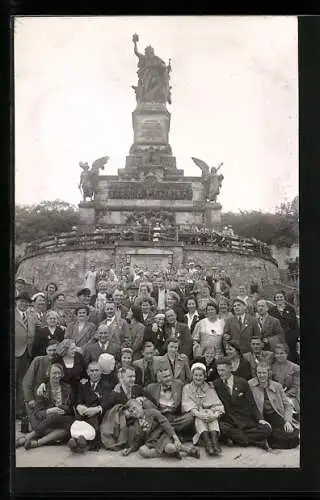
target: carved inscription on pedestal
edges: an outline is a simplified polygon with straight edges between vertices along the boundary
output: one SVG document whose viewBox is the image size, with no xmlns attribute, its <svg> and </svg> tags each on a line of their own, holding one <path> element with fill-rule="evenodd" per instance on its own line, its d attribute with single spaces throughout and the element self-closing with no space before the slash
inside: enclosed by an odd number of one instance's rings
<svg viewBox="0 0 320 500">
<path fill-rule="evenodd" d="M 135 137 L 134 139 L 135 143 L 146 144 L 163 144 L 168 142 L 168 118 L 165 116 L 145 116 L 141 115 L 135 117 L 135 121 L 134 132 Z"/>
<path fill-rule="evenodd" d="M 168 200 L 192 200 L 193 194 L 191 183 L 185 183 L 155 182 L 150 185 L 146 183 L 130 182 L 116 182 L 110 184 L 108 191 L 108 199 L 145 199 Z"/>
</svg>

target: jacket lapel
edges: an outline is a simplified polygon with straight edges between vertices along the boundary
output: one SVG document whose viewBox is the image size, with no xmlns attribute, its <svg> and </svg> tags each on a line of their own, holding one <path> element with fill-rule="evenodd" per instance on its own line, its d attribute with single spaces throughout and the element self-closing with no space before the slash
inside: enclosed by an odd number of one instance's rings
<svg viewBox="0 0 320 500">
<path fill-rule="evenodd" d="M 174 376 L 176 379 L 179 375 L 182 369 L 182 363 L 180 359 L 176 358 L 174 371 Z"/>
</svg>

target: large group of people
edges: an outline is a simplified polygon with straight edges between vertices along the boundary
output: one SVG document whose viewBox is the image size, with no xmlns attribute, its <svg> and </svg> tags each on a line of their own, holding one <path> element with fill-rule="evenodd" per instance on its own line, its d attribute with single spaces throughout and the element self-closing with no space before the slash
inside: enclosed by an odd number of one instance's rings
<svg viewBox="0 0 320 500">
<path fill-rule="evenodd" d="M 69 297 L 54 283 L 48 283 L 45 289 L 29 296 L 22 277 L 16 277 L 15 342 L 16 419 L 20 421 L 20 431 L 15 446 L 24 446 L 26 450 L 49 444 L 68 445 L 72 453 L 84 453 L 91 450 L 120 450 L 125 456 L 137 450 L 143 458 L 170 456 L 180 460 L 186 455 L 199 459 L 201 445 L 209 456 L 220 457 L 224 446 L 255 446 L 267 451 L 272 448 L 289 449 L 299 446 L 300 396 L 300 347 L 299 324 L 294 306 L 286 301 L 285 293 L 279 290 L 274 297 L 262 298 L 259 286 L 242 284 L 235 286 L 225 271 L 205 270 L 191 262 L 172 277 L 172 270 L 160 271 L 139 270 L 126 266 L 118 273 L 111 269 L 100 273 L 92 265 L 85 275 L 82 289 L 73 291 L 77 304 L 71 314 L 67 306 Z"/>
</svg>

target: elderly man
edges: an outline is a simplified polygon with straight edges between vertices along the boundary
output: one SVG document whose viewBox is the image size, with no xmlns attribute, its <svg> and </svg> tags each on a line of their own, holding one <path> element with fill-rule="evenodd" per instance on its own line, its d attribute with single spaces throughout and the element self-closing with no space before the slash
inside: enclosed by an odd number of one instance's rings
<svg viewBox="0 0 320 500">
<path fill-rule="evenodd" d="M 89 363 L 98 361 L 100 355 L 104 353 L 112 354 L 115 358 L 119 357 L 120 353 L 121 344 L 117 338 L 113 336 L 113 331 L 105 324 L 100 324 L 96 333 L 97 342 L 88 343 L 84 350 L 84 354 L 83 354 L 86 365 L 90 364 Z"/>
<path fill-rule="evenodd" d="M 154 321 L 152 325 L 146 326 L 144 330 L 144 342 L 151 341 L 155 347 L 156 353 L 160 355 L 165 354 L 165 350 L 166 338 L 164 331 L 165 318 L 165 314 L 161 313 L 157 313 L 154 317 Z"/>
<path fill-rule="evenodd" d="M 257 312 L 256 317 L 260 329 L 261 335 L 265 345 L 265 349 L 273 350 L 276 344 L 285 342 L 284 333 L 279 320 L 268 313 L 269 306 L 266 300 L 259 300 L 257 303 Z"/>
<path fill-rule="evenodd" d="M 268 446 L 266 440 L 271 431 L 270 426 L 262 419 L 259 411 L 256 405 L 251 391 L 247 381 L 239 377 L 234 376 L 231 371 L 232 367 L 231 362 L 227 357 L 216 361 L 219 378 L 214 381 L 214 387 L 218 396 L 223 404 L 225 411 L 219 422 L 222 440 L 230 440 L 235 444 L 245 447 L 251 445 L 267 450 Z"/>
<path fill-rule="evenodd" d="M 171 337 L 176 337 L 179 341 L 179 352 L 186 355 L 190 360 L 192 355 L 192 337 L 190 331 L 188 327 L 185 323 L 181 323 L 177 321 L 177 317 L 175 311 L 172 309 L 168 309 L 165 314 L 166 318 L 165 335 L 167 339 Z"/>
<path fill-rule="evenodd" d="M 16 398 L 16 414 L 18 418 L 23 418 L 26 416 L 26 412 L 22 387 L 22 382 L 30 363 L 35 333 L 35 317 L 28 308 L 31 301 L 29 295 L 25 292 L 23 292 L 16 297 L 15 322 L 15 376 Z"/>
<path fill-rule="evenodd" d="M 234 317 L 227 318 L 225 323 L 223 335 L 225 341 L 231 340 L 236 341 L 239 345 L 242 353 L 250 351 L 250 338 L 254 336 L 261 337 L 261 333 L 256 319 L 248 314 L 246 311 L 246 303 L 241 299 L 237 297 L 233 302 L 234 312 Z"/>
<path fill-rule="evenodd" d="M 163 366 L 158 369 L 158 382 L 151 383 L 146 387 L 147 391 L 154 399 L 156 401 L 161 412 L 169 421 L 177 433 L 186 433 L 192 430 L 194 418 L 190 412 L 182 414 L 181 408 L 182 392 L 184 385 L 182 381 L 178 380 L 174 380 L 171 372 L 169 368 Z"/>
<path fill-rule="evenodd" d="M 89 450 L 95 450 L 96 451 L 100 449 L 100 426 L 104 412 L 102 402 L 111 391 L 111 387 L 103 380 L 101 368 L 98 362 L 93 361 L 89 363 L 87 368 L 88 380 L 84 380 L 78 384 L 77 397 L 75 405 L 78 419 L 83 420 L 89 424 L 95 429 L 96 435 L 94 440 L 90 442 Z M 86 444 L 85 439 L 81 436 L 82 439 L 77 440 L 73 438 L 70 439 L 68 445 L 73 452 L 78 451 L 79 447 L 85 448 Z"/>
<path fill-rule="evenodd" d="M 129 340 L 130 335 L 128 325 L 126 321 L 120 317 L 116 317 L 116 307 L 114 303 L 109 300 L 106 302 L 105 307 L 106 319 L 101 322 L 100 325 L 107 325 L 109 330 L 110 330 L 110 334 L 109 338 L 115 342 L 121 345 L 125 340 Z"/>
<path fill-rule="evenodd" d="M 262 338 L 256 337 L 251 337 L 250 341 L 250 345 L 251 351 L 243 354 L 243 358 L 249 362 L 251 369 L 252 377 L 256 377 L 256 368 L 258 363 L 262 362 L 271 366 L 273 359 L 273 352 L 264 350 L 264 343 Z"/>
</svg>

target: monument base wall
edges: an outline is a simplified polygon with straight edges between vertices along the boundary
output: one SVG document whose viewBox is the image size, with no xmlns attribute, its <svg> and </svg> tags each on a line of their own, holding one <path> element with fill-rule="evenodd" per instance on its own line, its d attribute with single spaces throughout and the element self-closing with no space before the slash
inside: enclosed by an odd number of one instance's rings
<svg viewBox="0 0 320 500">
<path fill-rule="evenodd" d="M 276 282 L 280 280 L 279 270 L 276 264 L 269 260 L 254 256 L 246 255 L 226 250 L 211 250 L 206 247 L 186 246 L 180 243 L 162 242 L 163 243 L 148 242 L 135 244 L 123 242 L 115 243 L 117 244 L 95 249 L 74 249 L 44 253 L 40 255 L 31 255 L 24 258 L 20 263 L 18 269 L 18 275 L 24 277 L 28 283 L 32 284 L 39 289 L 44 289 L 49 282 L 54 281 L 58 286 L 59 290 L 65 292 L 68 298 L 74 298 L 78 290 L 83 286 L 85 274 L 90 268 L 90 264 L 95 264 L 97 268 L 103 268 L 111 266 L 119 272 L 123 265 L 136 264 L 142 267 L 159 270 L 171 263 L 177 268 L 183 264 L 192 261 L 208 268 L 212 266 L 225 269 L 231 279 L 234 286 L 244 283 L 249 285 L 252 281 L 256 281 L 262 286 Z"/>
</svg>

